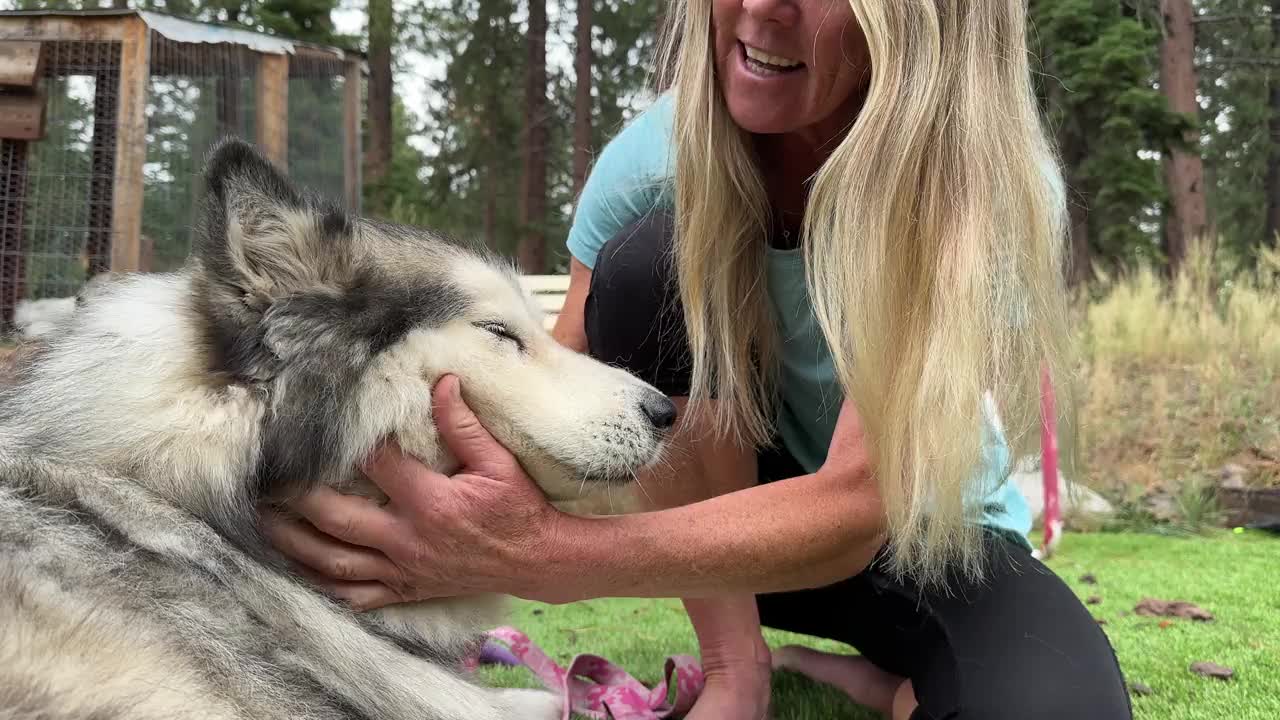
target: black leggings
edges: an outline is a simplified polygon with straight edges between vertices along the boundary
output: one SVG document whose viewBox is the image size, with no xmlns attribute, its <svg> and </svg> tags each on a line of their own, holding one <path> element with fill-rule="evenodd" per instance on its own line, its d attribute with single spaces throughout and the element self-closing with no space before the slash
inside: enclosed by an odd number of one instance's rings
<svg viewBox="0 0 1280 720">
<path fill-rule="evenodd" d="M 985 537 L 988 574 L 981 586 L 954 577 L 946 594 L 923 592 L 909 582 L 899 583 L 877 569 L 878 561 L 857 575 L 820 589 L 757 596 L 759 610 L 764 626 L 835 640 L 850 645 L 883 670 L 911 679 L 919 706 L 911 720 L 1129 720 L 1133 715 L 1120 669 L 1107 637 L 1068 586 L 1020 544 L 992 532 Z M 682 315 L 667 255 L 671 236 L 670 217 L 657 211 L 632 225 L 604 246 L 594 267 L 584 315 L 589 351 L 595 358 L 626 368 L 673 397 L 689 394 L 690 364 Z M 805 472 L 785 450 L 770 449 L 759 453 L 759 481 L 781 481 Z"/>
</svg>

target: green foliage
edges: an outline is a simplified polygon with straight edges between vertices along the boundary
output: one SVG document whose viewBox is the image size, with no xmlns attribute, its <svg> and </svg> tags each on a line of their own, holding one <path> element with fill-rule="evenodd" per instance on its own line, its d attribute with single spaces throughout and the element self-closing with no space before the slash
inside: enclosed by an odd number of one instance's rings
<svg viewBox="0 0 1280 720">
<path fill-rule="evenodd" d="M 510 0 L 472 0 L 468 2 L 431 4 L 421 9 L 424 34 L 420 41 L 425 52 L 444 58 L 447 64 L 442 78 L 427 81 L 433 101 L 423 129 L 434 151 L 428 159 L 427 197 L 432 217 L 446 232 L 475 239 L 485 235 L 485 243 L 506 253 L 513 253 L 517 235 L 524 97 L 524 38 L 515 16 L 516 4 Z"/>
<path fill-rule="evenodd" d="M 409 113 L 400 97 L 396 95 L 393 99 L 392 112 L 392 158 L 386 177 L 377 183 L 365 182 L 363 189 L 364 213 L 395 222 L 423 226 L 434 226 L 438 224 L 433 221 L 433 207 L 429 200 L 430 189 L 423 178 L 429 161 L 424 154 L 408 140 L 417 130 L 414 124 L 414 117 Z"/>
<path fill-rule="evenodd" d="M 460 3 L 424 0 L 404 22 L 401 42 L 445 63 L 443 76 L 434 80 L 406 79 L 401 82 L 426 82 L 431 105 L 424 110 L 422 132 L 429 144 L 425 173 L 414 175 L 393 169 L 385 183 L 365 190 L 369 206 L 384 209 L 398 201 L 403 207 L 414 203 L 419 175 L 425 184 L 419 215 L 452 235 L 484 242 L 500 252 L 513 255 L 520 228 L 519 216 L 525 113 L 525 59 L 524 8 L 514 0 L 468 0 Z M 593 75 L 593 147 L 598 148 L 620 129 L 647 80 L 657 5 L 651 0 L 611 0 L 596 5 Z M 540 220 L 548 238 L 552 271 L 568 268 L 562 240 L 567 233 L 574 199 L 572 194 L 573 118 L 575 80 L 572 68 L 554 62 L 555 53 L 549 51 L 548 80 L 548 216 Z M 549 32 L 548 43 L 572 48 L 572 5 L 563 5 Z M 396 136 L 392 146 L 402 148 L 403 140 Z M 406 160 L 420 155 L 414 150 L 405 153 Z"/>
<path fill-rule="evenodd" d="M 1092 255 L 1106 267 L 1122 264 L 1157 252 L 1161 205 L 1166 199 L 1158 153 L 1177 140 L 1189 122 L 1168 110 L 1165 99 L 1154 86 L 1158 70 L 1158 29 L 1146 25 L 1131 5 L 1113 0 L 1032 0 L 1031 5 L 1031 35 L 1039 61 L 1041 94 L 1050 126 L 1055 130 L 1072 184 L 1073 198 L 1089 207 L 1089 233 Z"/>
<path fill-rule="evenodd" d="M 1267 159 L 1275 144 L 1268 133 L 1268 93 L 1271 82 L 1280 81 L 1280 68 L 1249 62 L 1273 56 L 1271 25 L 1266 13 L 1273 5 L 1253 0 L 1196 0 L 1200 13 L 1229 18 L 1226 22 L 1201 24 L 1197 32 L 1199 81 L 1208 119 L 1215 131 L 1206 136 L 1204 155 L 1210 179 L 1207 197 L 1212 218 L 1221 237 L 1220 251 L 1231 257 L 1247 260 L 1264 241 L 1265 226 Z"/>
<path fill-rule="evenodd" d="M 596 104 L 593 115 L 594 148 L 599 148 L 621 129 L 622 124 L 632 116 L 643 100 L 644 91 L 653 72 L 652 63 L 656 50 L 659 1 L 651 0 L 647 2 L 632 0 L 607 0 L 599 3 L 593 9 L 596 28 L 594 46 L 593 81 Z"/>
<path fill-rule="evenodd" d="M 394 40 L 397 81 L 393 111 L 392 161 L 387 177 L 364 187 L 364 210 L 377 216 L 410 218 L 511 254 L 522 230 L 519 219 L 525 128 L 525 0 L 415 0 L 415 4 L 396 3 Z M 1160 242 L 1168 201 L 1161 165 L 1162 153 L 1181 142 L 1190 120 L 1170 112 L 1158 86 L 1160 19 L 1156 0 L 1029 0 L 1029 27 L 1040 100 L 1064 161 L 1073 202 L 1086 208 L 1091 259 L 1106 272 L 1160 260 Z M 1265 229 L 1271 83 L 1279 81 L 1268 3 L 1261 0 L 1193 0 L 1197 13 L 1229 20 L 1196 24 L 1201 100 L 1200 132 L 1208 202 L 1221 260 L 1251 266 Z M 156 257 L 179 256 L 186 245 L 181 233 L 199 196 L 198 181 L 164 180 L 175 173 L 195 173 L 192 165 L 214 135 L 211 87 L 196 86 L 194 78 L 185 86 L 164 86 L 168 96 L 149 110 L 148 231 L 156 233 Z M 588 151 L 594 155 L 648 101 L 660 0 L 600 0 L 594 5 L 592 142 Z M 572 192 L 574 74 L 571 64 L 576 4 L 553 3 L 548 38 L 548 212 L 539 222 L 549 241 L 550 272 L 568 266 L 563 244 L 575 201 Z M 366 37 L 339 37 L 332 18 L 340 0 L 129 0 L 131 6 L 328 44 L 366 47 Z M 295 175 L 329 195 L 341 196 L 342 158 L 333 140 L 341 129 L 341 80 L 294 79 L 290 82 L 290 166 Z M 92 0 L 15 0 L 16 7 L 74 9 L 102 4 Z M 243 92 L 238 129 L 252 134 L 252 92 Z M 414 76 L 407 49 L 429 57 L 433 76 Z M 58 147 L 66 158 L 89 151 L 73 144 Z M 425 95 L 426 106 L 407 107 L 406 97 Z"/>
</svg>

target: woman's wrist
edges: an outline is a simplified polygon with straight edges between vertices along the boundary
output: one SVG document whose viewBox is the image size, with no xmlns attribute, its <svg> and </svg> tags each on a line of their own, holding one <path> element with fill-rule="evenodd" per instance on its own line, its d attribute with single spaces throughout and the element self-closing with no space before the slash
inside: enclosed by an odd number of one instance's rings
<svg viewBox="0 0 1280 720">
<path fill-rule="evenodd" d="M 591 555 L 583 552 L 584 544 L 600 540 L 599 534 L 593 539 L 585 518 L 553 509 L 546 517 L 538 541 L 521 548 L 511 564 L 513 571 L 511 586 L 493 589 L 523 599 L 552 604 L 561 604 L 586 600 L 607 596 L 607 592 L 595 592 L 597 584 L 592 582 Z"/>
<path fill-rule="evenodd" d="M 734 674 L 770 666 L 770 651 L 763 638 L 755 595 L 726 595 L 718 598 L 685 598 L 683 604 L 697 637 L 704 665 L 715 667 Z"/>
</svg>

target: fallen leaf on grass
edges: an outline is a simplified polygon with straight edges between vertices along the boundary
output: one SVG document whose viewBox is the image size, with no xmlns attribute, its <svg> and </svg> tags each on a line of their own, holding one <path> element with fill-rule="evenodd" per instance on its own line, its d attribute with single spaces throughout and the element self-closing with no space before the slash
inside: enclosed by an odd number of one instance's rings
<svg viewBox="0 0 1280 720">
<path fill-rule="evenodd" d="M 1107 624 L 1107 620 L 1103 618 L 1096 618 L 1095 616 L 1095 620 L 1098 625 L 1105 625 Z"/>
<path fill-rule="evenodd" d="M 1096 605 L 1102 603 L 1102 597 L 1094 595 L 1087 598 L 1086 603 L 1088 605 Z"/>
<path fill-rule="evenodd" d="M 1143 683 L 1134 681 L 1129 683 L 1129 688 L 1132 694 L 1142 696 L 1149 696 L 1154 693 L 1153 689 L 1149 686 Z"/>
<path fill-rule="evenodd" d="M 1150 598 L 1143 598 L 1135 607 L 1134 611 L 1139 615 L 1177 617 L 1201 621 L 1210 621 L 1215 618 L 1211 613 L 1191 603 L 1183 601 L 1167 601 Z"/>
<path fill-rule="evenodd" d="M 1097 579 L 1093 574 L 1089 573 L 1089 574 L 1082 575 L 1078 580 L 1083 583 L 1092 585 L 1097 584 Z"/>
<path fill-rule="evenodd" d="M 1225 680 L 1231 679 L 1234 675 L 1233 669 L 1210 662 L 1200 661 L 1191 664 L 1190 670 L 1195 673 L 1206 677 L 1210 677 Z"/>
<path fill-rule="evenodd" d="M 1171 620 L 1161 620 L 1158 625 L 1160 629 L 1166 629 L 1173 624 Z"/>
</svg>

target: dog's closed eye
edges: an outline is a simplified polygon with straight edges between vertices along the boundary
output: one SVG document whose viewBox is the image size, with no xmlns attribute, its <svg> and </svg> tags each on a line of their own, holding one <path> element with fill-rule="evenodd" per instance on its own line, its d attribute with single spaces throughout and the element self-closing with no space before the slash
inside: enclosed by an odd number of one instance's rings
<svg viewBox="0 0 1280 720">
<path fill-rule="evenodd" d="M 475 326 L 490 333 L 499 338 L 508 341 L 513 342 L 521 352 L 525 352 L 525 346 L 522 340 L 501 322 L 495 321 L 484 321 L 475 323 Z"/>
</svg>

